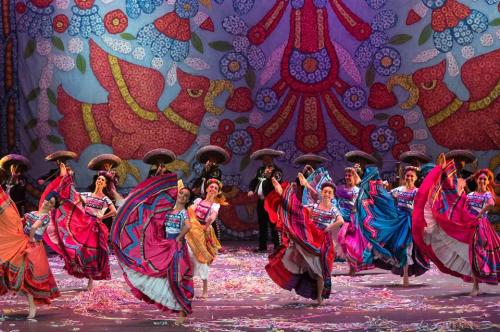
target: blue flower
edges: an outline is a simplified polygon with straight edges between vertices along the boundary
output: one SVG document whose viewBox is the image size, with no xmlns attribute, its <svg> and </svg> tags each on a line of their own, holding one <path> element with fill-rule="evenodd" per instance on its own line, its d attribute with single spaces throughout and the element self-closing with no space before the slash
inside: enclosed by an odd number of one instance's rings
<svg viewBox="0 0 500 332">
<path fill-rule="evenodd" d="M 389 40 L 389 38 L 385 32 L 381 31 L 374 31 L 371 35 L 369 39 L 372 46 L 376 48 L 379 48 L 385 46 L 385 44 L 387 44 Z"/>
<path fill-rule="evenodd" d="M 326 5 L 327 1 L 325 0 L 313 0 L 313 2 L 316 8 L 324 8 Z"/>
<path fill-rule="evenodd" d="M 269 88 L 263 88 L 258 91 L 258 92 L 255 99 L 256 105 L 257 108 L 262 111 L 266 112 L 270 112 L 274 110 L 278 104 L 278 97 L 275 91 Z"/>
<path fill-rule="evenodd" d="M 331 65 L 330 59 L 325 48 L 320 50 L 321 51 L 310 53 L 305 53 L 298 50 L 294 49 L 290 58 L 289 69 L 290 74 L 299 81 L 304 83 L 311 84 L 320 82 L 325 79 L 328 75 Z"/>
<path fill-rule="evenodd" d="M 156 29 L 156 28 L 152 22 L 139 30 L 137 37 L 137 42 L 143 46 L 150 47 L 152 54 L 156 57 L 161 58 L 169 54 L 173 61 L 179 62 L 183 61 L 187 56 L 189 52 L 189 43 L 185 41 L 175 40 L 166 36 Z"/>
<path fill-rule="evenodd" d="M 198 0 L 177 0 L 175 4 L 175 5 L 174 9 L 177 15 L 182 18 L 191 18 L 195 16 L 198 11 L 199 7 Z"/>
<path fill-rule="evenodd" d="M 369 6 L 370 7 L 373 9 L 379 9 L 383 7 L 386 3 L 386 0 L 365 0 Z"/>
<path fill-rule="evenodd" d="M 299 9 L 303 7 L 304 5 L 304 0 L 292 0 L 291 4 L 293 9 Z"/>
<path fill-rule="evenodd" d="M 239 155 L 243 155 L 247 154 L 250 150 L 252 146 L 252 140 L 251 136 L 247 131 L 242 129 L 237 129 L 233 133 L 229 135 L 228 145 L 234 154 Z"/>
<path fill-rule="evenodd" d="M 98 6 L 94 5 L 89 9 L 81 9 L 76 6 L 72 7 L 73 16 L 71 17 L 70 24 L 68 31 L 68 35 L 74 36 L 80 34 L 84 38 L 89 38 L 93 32 L 97 36 L 102 36 L 105 32 L 105 28 L 101 17 L 98 12 L 99 11 Z"/>
<path fill-rule="evenodd" d="M 327 144 L 327 150 L 328 154 L 332 157 L 333 160 L 337 160 L 338 161 L 343 160 L 345 155 L 349 150 L 349 149 L 346 143 L 341 141 L 335 140 L 329 140 Z"/>
<path fill-rule="evenodd" d="M 243 54 L 236 52 L 229 52 L 222 57 L 219 64 L 221 72 L 225 78 L 233 81 L 237 81 L 245 76 L 248 70 L 248 62 L 246 58 Z"/>
<path fill-rule="evenodd" d="M 222 26 L 225 31 L 233 35 L 246 35 L 249 29 L 247 24 L 240 17 L 235 15 L 230 15 L 232 16 L 225 17 L 222 22 Z"/>
<path fill-rule="evenodd" d="M 499 1 L 497 0 L 485 0 L 487 4 L 492 5 L 497 3 Z"/>
<path fill-rule="evenodd" d="M 446 4 L 447 0 L 422 0 L 423 4 L 429 8 L 434 9 L 440 8 L 442 7 Z"/>
<path fill-rule="evenodd" d="M 365 41 L 359 45 L 355 52 L 354 57 L 355 61 L 357 65 L 363 68 L 367 68 L 372 62 L 372 60 L 373 56 L 376 51 L 376 50 L 372 45 L 369 40 L 367 40 Z"/>
<path fill-rule="evenodd" d="M 354 86 L 345 91 L 343 95 L 343 101 L 347 108 L 351 109 L 352 110 L 358 110 L 365 106 L 366 104 L 366 94 L 364 90 L 362 88 Z"/>
<path fill-rule="evenodd" d="M 27 32 L 30 37 L 35 37 L 39 35 L 44 38 L 51 38 L 53 34 L 52 21 L 51 15 L 54 11 L 54 6 L 49 6 L 45 8 L 39 8 L 30 2 L 28 2 L 27 5 L 28 10 L 20 19 L 18 23 L 18 31 L 23 32 Z"/>
<path fill-rule="evenodd" d="M 253 8 L 254 4 L 254 0 L 233 0 L 233 6 L 234 10 L 238 15 L 242 15 L 246 14 Z"/>
<path fill-rule="evenodd" d="M 259 70 L 263 68 L 265 64 L 265 54 L 258 46 L 252 45 L 248 48 L 247 54 L 248 60 L 251 67 L 256 70 Z"/>
<path fill-rule="evenodd" d="M 371 23 L 371 26 L 373 30 L 378 31 L 384 31 L 390 29 L 396 25 L 397 24 L 397 20 L 398 18 L 396 13 L 392 10 L 383 10 L 378 13 L 373 19 Z"/>
<path fill-rule="evenodd" d="M 127 14 L 130 18 L 134 19 L 139 17 L 142 11 L 147 14 L 153 13 L 156 8 L 162 4 L 163 0 L 126 0 L 126 10 Z"/>
<path fill-rule="evenodd" d="M 374 67 L 378 74 L 385 76 L 389 76 L 396 73 L 400 69 L 401 65 L 401 56 L 399 52 L 395 49 L 390 47 L 384 47 L 376 52 L 374 58 Z"/>
<path fill-rule="evenodd" d="M 393 129 L 388 127 L 384 126 L 376 129 L 371 133 L 370 138 L 373 148 L 380 152 L 386 152 L 390 150 L 396 141 L 396 135 Z"/>
</svg>

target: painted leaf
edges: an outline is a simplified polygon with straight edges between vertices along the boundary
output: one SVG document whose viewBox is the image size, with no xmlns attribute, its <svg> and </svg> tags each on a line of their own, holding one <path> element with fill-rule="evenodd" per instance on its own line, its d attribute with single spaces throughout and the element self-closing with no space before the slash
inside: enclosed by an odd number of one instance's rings
<svg viewBox="0 0 500 332">
<path fill-rule="evenodd" d="M 38 149 L 39 143 L 39 139 L 36 139 L 31 142 L 29 150 L 32 154 L 34 152 Z"/>
<path fill-rule="evenodd" d="M 39 94 L 40 90 L 40 88 L 36 87 L 38 88 L 33 89 L 28 95 L 27 97 L 27 101 L 29 102 L 37 98 Z"/>
<path fill-rule="evenodd" d="M 33 128 L 37 126 L 38 120 L 35 118 L 34 118 L 30 120 L 24 125 L 24 129 L 28 130 Z"/>
<path fill-rule="evenodd" d="M 434 58 L 440 54 L 440 52 L 436 49 L 435 48 L 433 49 L 425 50 L 419 53 L 412 61 L 412 62 L 417 63 L 421 63 L 426 62 Z"/>
<path fill-rule="evenodd" d="M 375 66 L 371 65 L 367 68 L 367 70 L 365 74 L 365 81 L 367 86 L 371 86 L 374 83 L 376 74 L 375 71 L 374 67 Z"/>
<path fill-rule="evenodd" d="M 429 25 L 425 26 L 421 33 L 419 37 L 418 44 L 419 45 L 425 44 L 432 34 L 432 28 L 431 24 L 427 24 Z"/>
<path fill-rule="evenodd" d="M 491 26 L 499 26 L 500 24 L 500 18 L 497 18 L 493 20 L 488 24 Z"/>
<path fill-rule="evenodd" d="M 65 49 L 63 42 L 59 37 L 55 36 L 53 36 L 51 40 L 53 45 L 58 49 L 62 51 L 66 50 Z"/>
<path fill-rule="evenodd" d="M 175 62 L 174 62 L 169 70 L 167 74 L 166 81 L 169 86 L 173 86 L 177 81 L 177 66 Z"/>
<path fill-rule="evenodd" d="M 403 44 L 407 42 L 413 38 L 411 35 L 405 34 L 399 34 L 390 38 L 389 43 L 391 44 L 398 45 Z"/>
<path fill-rule="evenodd" d="M 236 119 L 235 118 L 234 122 L 240 124 L 244 124 L 249 122 L 249 118 L 247 117 L 240 117 Z"/>
<path fill-rule="evenodd" d="M 208 44 L 208 45 L 215 50 L 223 52 L 229 51 L 233 49 L 233 48 L 232 44 L 226 41 L 215 41 Z"/>
<path fill-rule="evenodd" d="M 47 122 L 49 126 L 54 127 L 58 127 L 58 125 L 57 121 L 53 120 L 48 120 Z"/>
<path fill-rule="evenodd" d="M 253 89 L 255 85 L 256 78 L 255 73 L 253 70 L 248 70 L 247 74 L 245 76 L 245 80 L 247 84 L 250 88 L 251 89 Z"/>
<path fill-rule="evenodd" d="M 54 144 L 62 144 L 63 142 L 61 138 L 55 135 L 48 135 L 47 138 L 49 141 L 50 142 Z"/>
<path fill-rule="evenodd" d="M 356 84 L 361 84 L 361 74 L 358 69 L 354 60 L 350 54 L 340 43 L 334 42 L 335 49 L 336 49 L 341 68 L 353 79 Z"/>
<path fill-rule="evenodd" d="M 285 48 L 287 43 L 285 41 L 281 46 L 274 50 L 268 58 L 264 68 L 260 74 L 260 84 L 265 85 L 272 77 L 278 70 L 282 59 Z"/>
<path fill-rule="evenodd" d="M 84 57 L 80 54 L 78 54 L 76 58 L 76 65 L 79 71 L 83 74 L 85 73 L 86 69 L 86 62 Z"/>
<path fill-rule="evenodd" d="M 129 33 L 121 33 L 120 36 L 122 39 L 129 40 L 135 40 L 136 38 L 136 37 Z"/>
<path fill-rule="evenodd" d="M 36 42 L 34 39 L 30 39 L 28 42 L 24 51 L 24 58 L 26 59 L 33 55 L 34 52 L 36 48 Z"/>
<path fill-rule="evenodd" d="M 250 154 L 246 154 L 242 159 L 240 163 L 240 172 L 246 169 L 248 166 L 250 162 Z"/>
<path fill-rule="evenodd" d="M 198 52 L 203 53 L 204 51 L 203 43 L 199 36 L 193 31 L 192 33 L 191 42 L 193 46 Z"/>
<path fill-rule="evenodd" d="M 210 67 L 210 65 L 200 58 L 191 58 L 189 57 L 184 60 L 184 61 L 187 65 L 194 69 L 198 70 L 202 70 L 209 69 Z"/>
<path fill-rule="evenodd" d="M 52 104 L 57 105 L 57 98 L 55 93 L 49 88 L 47 90 L 47 95 L 49 100 Z"/>
<path fill-rule="evenodd" d="M 374 118 L 380 121 L 384 121 L 388 119 L 390 117 L 389 114 L 383 113 L 378 113 L 374 115 Z"/>
</svg>

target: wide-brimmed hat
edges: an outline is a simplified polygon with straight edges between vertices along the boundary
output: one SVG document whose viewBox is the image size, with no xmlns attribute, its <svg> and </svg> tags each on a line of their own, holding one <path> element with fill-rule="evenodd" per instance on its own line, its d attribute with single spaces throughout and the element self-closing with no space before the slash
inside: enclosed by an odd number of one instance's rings
<svg viewBox="0 0 500 332">
<path fill-rule="evenodd" d="M 379 162 L 374 156 L 370 154 L 360 150 L 354 150 L 346 153 L 345 156 L 346 160 L 353 163 L 376 164 Z"/>
<path fill-rule="evenodd" d="M 199 149 L 196 154 L 196 160 L 201 163 L 206 163 L 209 159 L 210 157 L 214 157 L 217 161 L 217 163 L 222 164 L 224 164 L 228 162 L 230 157 L 228 152 L 224 149 L 221 147 L 214 145 L 208 145 Z"/>
<path fill-rule="evenodd" d="M 71 151 L 61 150 L 62 151 L 57 151 L 50 154 L 45 157 L 46 162 L 47 161 L 57 161 L 64 162 L 68 160 L 76 159 L 77 158 L 77 154 L 76 153 Z"/>
<path fill-rule="evenodd" d="M 468 150 L 461 149 L 457 149 L 455 150 L 451 150 L 445 154 L 446 158 L 449 159 L 456 159 L 461 160 L 459 159 L 465 160 L 466 163 L 471 163 L 475 161 L 476 159 L 475 155 L 470 151 Z"/>
<path fill-rule="evenodd" d="M 416 164 L 420 163 L 421 164 L 428 163 L 430 162 L 432 158 L 426 154 L 422 152 L 414 150 L 409 150 L 411 151 L 407 151 L 400 154 L 399 159 L 402 162 L 410 164 Z"/>
<path fill-rule="evenodd" d="M 329 159 L 325 157 L 319 155 L 313 154 L 304 154 L 294 159 L 293 163 L 297 165 L 307 165 L 305 164 L 315 165 L 325 163 L 329 161 Z"/>
<path fill-rule="evenodd" d="M 0 168 L 2 168 L 6 171 L 9 171 L 12 164 L 16 164 L 21 165 L 28 169 L 30 168 L 30 164 L 29 160 L 25 157 L 21 155 L 17 154 L 9 154 L 0 159 Z"/>
<path fill-rule="evenodd" d="M 177 158 L 175 153 L 172 151 L 168 149 L 160 148 L 155 149 L 151 150 L 144 155 L 143 159 L 144 163 L 153 165 L 162 164 L 168 164 L 172 162 Z"/>
<path fill-rule="evenodd" d="M 101 170 L 101 167 L 106 163 L 111 163 L 113 168 L 118 166 L 122 161 L 119 157 L 113 154 L 102 154 L 97 156 L 90 160 L 88 164 L 88 168 L 92 170 L 97 170 L 95 171 Z"/>
<path fill-rule="evenodd" d="M 277 150 L 269 148 L 265 148 L 263 149 L 257 150 L 251 154 L 250 158 L 253 160 L 261 160 L 266 156 L 270 156 L 273 158 L 277 158 L 282 156 L 286 153 L 283 151 Z"/>
</svg>

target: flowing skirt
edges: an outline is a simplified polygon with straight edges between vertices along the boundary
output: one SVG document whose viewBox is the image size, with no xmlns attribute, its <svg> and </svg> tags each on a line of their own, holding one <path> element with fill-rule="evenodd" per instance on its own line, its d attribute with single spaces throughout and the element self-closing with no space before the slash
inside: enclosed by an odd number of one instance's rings
<svg viewBox="0 0 500 332">
<path fill-rule="evenodd" d="M 50 303 L 51 300 L 60 296 L 58 287 L 50 269 L 44 246 L 41 242 L 30 243 L 28 236 L 23 233 L 23 224 L 15 206 L 4 191 L 0 187 L 0 295 L 6 294 L 10 291 L 16 292 L 20 292 L 32 295 L 36 303 Z"/>
<path fill-rule="evenodd" d="M 61 201 L 59 206 L 53 213 L 51 217 L 51 221 L 44 235 L 44 240 L 52 249 L 63 257 L 65 263 L 64 267 L 70 275 L 79 278 L 92 278 L 95 280 L 107 280 L 111 279 L 109 260 L 108 235 L 108 229 L 99 219 L 84 212 L 81 205 L 76 205 L 78 194 L 74 188 L 73 181 L 70 176 L 56 178 L 52 183 L 48 185 L 41 198 L 54 189 L 59 195 Z"/>
<path fill-rule="evenodd" d="M 317 299 L 317 278 L 322 277 L 324 281 L 324 287 L 321 296 L 326 299 L 331 295 L 331 273 L 335 256 L 334 247 L 332 236 L 319 229 L 309 217 L 307 212 L 297 198 L 295 192 L 295 184 L 285 187 L 282 199 L 277 199 L 274 192 L 265 197 L 268 201 L 265 208 L 269 210 L 271 218 L 280 218 L 271 222 L 282 225 L 283 231 L 282 244 L 278 251 L 269 256 L 269 262 L 266 266 L 266 270 L 271 279 L 282 288 L 289 290 L 294 290 L 298 294 L 306 298 Z"/>
<path fill-rule="evenodd" d="M 167 174 L 165 175 L 152 177 L 140 183 L 129 195 L 120 208 L 111 228 L 111 241 L 118 260 L 124 272 L 124 276 L 131 289 L 132 293 L 138 298 L 148 303 L 153 304 L 163 311 L 183 311 L 187 313 L 192 313 L 191 302 L 194 292 L 192 277 L 192 270 L 186 243 L 179 244 L 173 239 L 166 238 L 163 228 L 167 213 L 174 207 L 177 194 L 177 180 L 175 174 Z"/>
<path fill-rule="evenodd" d="M 497 284 L 500 278 L 499 270 L 500 264 L 500 238 L 486 218 L 478 219 L 467 210 L 465 193 L 459 194 L 454 162 L 449 162 L 444 169 L 437 165 L 424 180 L 416 196 L 413 217 L 413 238 L 420 251 L 432 260 L 442 272 L 459 277 L 468 282 L 472 281 L 474 276 L 479 282 Z"/>
</svg>

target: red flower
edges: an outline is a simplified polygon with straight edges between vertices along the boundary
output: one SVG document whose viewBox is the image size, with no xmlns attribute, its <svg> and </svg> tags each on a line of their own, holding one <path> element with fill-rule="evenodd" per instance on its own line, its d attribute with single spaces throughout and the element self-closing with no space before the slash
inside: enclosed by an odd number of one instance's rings
<svg viewBox="0 0 500 332">
<path fill-rule="evenodd" d="M 31 2 L 36 6 L 39 8 L 43 8 L 47 7 L 51 4 L 53 0 L 32 0 Z"/>
<path fill-rule="evenodd" d="M 392 152 L 393 157 L 397 160 L 399 160 L 399 157 L 401 153 L 411 150 L 407 144 L 395 144 L 393 147 L 391 152 Z"/>
<path fill-rule="evenodd" d="M 17 13 L 21 14 L 25 13 L 27 7 L 25 3 L 23 2 L 19 2 L 15 5 L 15 9 Z"/>
<path fill-rule="evenodd" d="M 258 24 L 251 28 L 247 36 L 250 42 L 255 45 L 259 45 L 263 43 L 264 42 L 267 35 L 266 30 L 263 26 Z"/>
<path fill-rule="evenodd" d="M 405 124 L 405 120 L 403 116 L 399 115 L 394 115 L 389 118 L 388 123 L 389 127 L 397 131 L 398 131 L 404 128 Z"/>
<path fill-rule="evenodd" d="M 104 20 L 104 24 L 109 33 L 114 34 L 120 33 L 122 32 L 127 28 L 128 24 L 128 19 L 127 17 L 122 10 L 118 9 L 110 12 L 105 15 Z"/>
<path fill-rule="evenodd" d="M 212 145 L 216 145 L 222 147 L 226 144 L 227 140 L 227 135 L 226 135 L 219 131 L 217 131 L 212 134 L 210 138 L 210 142 Z"/>
<path fill-rule="evenodd" d="M 224 119 L 220 121 L 219 126 L 218 128 L 220 133 L 227 135 L 231 134 L 234 131 L 235 127 L 234 123 L 230 120 L 228 119 Z"/>
<path fill-rule="evenodd" d="M 95 0 L 75 0 L 75 3 L 78 8 L 83 9 L 88 9 L 92 8 L 93 4 L 94 4 Z"/>
<path fill-rule="evenodd" d="M 61 33 L 65 32 L 69 25 L 69 20 L 67 16 L 62 14 L 58 14 L 60 15 L 56 15 L 53 20 L 53 28 L 55 32 Z"/>
<path fill-rule="evenodd" d="M 413 131 L 411 128 L 407 127 L 406 127 L 398 131 L 397 132 L 397 136 L 399 143 L 406 144 L 404 143 L 409 143 L 413 138 Z"/>
</svg>

